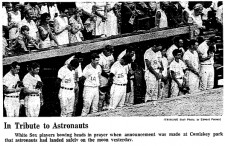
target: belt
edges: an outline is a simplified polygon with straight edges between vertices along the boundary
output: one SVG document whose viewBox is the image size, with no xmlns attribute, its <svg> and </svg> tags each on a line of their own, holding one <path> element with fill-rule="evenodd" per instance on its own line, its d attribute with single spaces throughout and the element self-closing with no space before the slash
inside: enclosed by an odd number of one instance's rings
<svg viewBox="0 0 225 146">
<path fill-rule="evenodd" d="M 7 96 L 6 94 L 6 97 L 13 98 L 19 98 L 19 96 Z"/>
<path fill-rule="evenodd" d="M 84 87 L 88 87 L 95 88 L 100 86 L 86 86 Z"/>
<path fill-rule="evenodd" d="M 29 94 L 31 95 L 27 95 L 30 96 L 39 96 L 41 94 Z"/>
<path fill-rule="evenodd" d="M 60 88 L 68 90 L 73 90 L 75 88 L 71 88 L 61 87 Z"/>
<path fill-rule="evenodd" d="M 128 84 L 119 84 L 113 83 L 116 85 L 122 86 L 126 86 Z"/>
<path fill-rule="evenodd" d="M 214 65 L 212 64 L 200 64 L 203 65 Z"/>
</svg>

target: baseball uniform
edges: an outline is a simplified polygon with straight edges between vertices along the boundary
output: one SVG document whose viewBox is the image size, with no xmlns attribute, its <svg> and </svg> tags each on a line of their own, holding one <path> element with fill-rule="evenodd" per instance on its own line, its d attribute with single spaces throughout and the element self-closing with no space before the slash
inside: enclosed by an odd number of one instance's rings
<svg viewBox="0 0 225 146">
<path fill-rule="evenodd" d="M 168 65 L 170 65 L 170 64 L 174 59 L 173 52 L 175 49 L 179 49 L 178 48 L 174 43 L 170 48 L 169 47 L 166 53 L 168 61 Z M 183 53 L 185 52 L 183 48 L 179 48 L 180 49 L 181 49 Z"/>
<path fill-rule="evenodd" d="M 79 66 L 75 69 L 75 75 L 74 73 L 75 77 L 74 75 L 75 80 L 74 78 L 75 82 L 75 95 L 74 106 L 73 115 L 77 114 L 76 113 L 77 106 L 78 102 L 79 95 L 80 93 L 79 89 L 79 85 L 78 81 L 79 83 L 79 78 L 82 77 L 82 73 L 83 75 L 82 71 L 81 62 L 79 62 Z M 68 59 L 65 61 L 65 65 L 68 65 L 74 58 L 75 60 L 75 55 L 72 56 Z"/>
<path fill-rule="evenodd" d="M 145 63 L 145 73 L 146 89 L 145 102 L 153 100 L 157 100 L 159 91 L 159 82 L 156 78 L 154 74 L 151 73 L 147 67 L 146 61 Z M 161 67 L 161 60 L 162 56 L 160 51 L 156 52 L 153 51 L 152 48 L 150 48 L 145 52 L 144 57 L 144 62 L 146 59 L 149 60 L 152 67 L 158 74 L 161 71 L 159 70 Z"/>
<path fill-rule="evenodd" d="M 190 93 L 194 93 L 199 91 L 199 77 L 191 71 L 188 70 L 186 73 L 186 78 L 187 84 L 190 89 L 189 91 Z M 183 59 L 184 61 L 188 61 L 193 67 L 198 73 L 199 71 L 199 59 L 197 51 L 194 51 L 193 53 L 189 50 L 187 50 L 184 54 Z"/>
<path fill-rule="evenodd" d="M 173 71 L 174 71 L 175 75 L 175 77 L 181 85 L 183 84 L 184 70 L 187 68 L 185 64 L 182 60 L 179 60 L 179 62 L 176 62 L 174 59 L 171 63 L 169 68 L 170 72 Z M 182 94 L 179 89 L 178 84 L 173 80 L 172 79 L 171 88 L 171 97 L 175 97 Z"/>
<path fill-rule="evenodd" d="M 100 75 L 102 71 L 100 65 L 96 65 L 98 66 L 95 68 L 90 63 L 84 68 L 83 72 L 83 76 L 86 78 L 84 83 L 83 98 L 83 103 L 82 116 L 85 116 L 90 113 L 88 112 L 93 113 L 94 113 L 98 111 L 99 93 L 100 79 Z M 91 107 L 91 112 L 90 109 Z"/>
<path fill-rule="evenodd" d="M 98 56 L 100 57 L 99 61 L 99 65 L 101 66 L 103 71 L 109 75 L 110 74 L 110 70 L 111 66 L 114 61 L 114 57 L 111 55 L 107 57 L 102 53 Z M 106 89 L 108 91 L 99 90 L 100 94 L 99 92 L 99 111 L 100 111 L 103 109 L 104 103 L 106 107 L 108 102 L 109 102 L 107 98 L 106 100 L 106 96 L 109 96 L 109 91 L 110 90 Z M 108 85 L 108 78 L 105 77 L 101 75 L 100 78 L 100 87 L 107 87 Z"/>
<path fill-rule="evenodd" d="M 25 97 L 26 116 L 29 117 L 37 117 L 39 116 L 40 108 L 41 104 L 40 106 L 40 97 L 41 91 L 39 91 L 39 94 L 30 94 Z M 24 86 L 30 90 L 35 90 L 36 85 L 38 81 L 41 81 L 41 79 L 39 75 L 32 76 L 30 73 L 28 73 L 24 76 L 23 81 Z"/>
<path fill-rule="evenodd" d="M 4 106 L 6 110 L 7 117 L 18 117 L 19 115 L 20 104 L 19 101 L 19 92 L 14 92 L 16 93 L 11 93 L 5 94 Z M 11 71 L 9 71 L 3 78 L 3 85 L 8 87 L 10 89 L 14 89 L 12 88 L 16 89 L 16 85 L 18 81 L 20 81 L 18 74 L 12 75 Z"/>
<path fill-rule="evenodd" d="M 65 65 L 59 69 L 58 74 L 58 78 L 62 79 L 61 80 L 60 88 L 59 93 L 59 97 L 61 109 L 61 117 L 71 117 L 73 113 L 74 107 L 75 94 L 74 90 L 75 86 L 74 76 L 75 72 L 74 70 L 69 70 L 67 65 Z"/>
<path fill-rule="evenodd" d="M 130 93 L 129 90 L 127 92 L 129 93 L 126 93 L 126 95 L 125 104 L 129 105 L 134 103 L 134 85 L 133 81 L 134 77 L 133 74 L 129 79 L 128 83 L 129 85 L 128 90 L 130 86 Z M 122 58 L 123 56 L 127 54 L 127 50 L 126 49 L 119 54 L 121 55 L 119 55 L 117 60 L 123 59 Z M 131 67 L 131 63 L 130 63 L 127 65 L 126 66 L 130 72 L 131 69 L 132 71 Z M 136 55 L 135 53 L 132 57 L 132 61 L 133 63 L 136 58 Z"/>
<path fill-rule="evenodd" d="M 201 66 L 200 73 L 200 88 L 201 90 L 205 90 L 212 89 L 214 86 L 214 57 L 211 57 L 210 59 L 203 62 L 200 62 Z M 204 41 L 204 42 L 200 44 L 197 50 L 199 54 L 199 56 L 202 56 L 202 58 L 206 58 L 208 55 L 207 51 L 208 53 L 209 46 L 208 46 L 206 41 Z"/>
<path fill-rule="evenodd" d="M 128 69 L 125 66 L 121 65 L 120 61 L 116 61 L 112 66 L 110 72 L 114 74 L 113 81 L 113 85 L 111 86 L 110 95 L 111 98 L 110 99 L 109 109 L 115 109 L 117 107 L 123 107 L 124 105 L 125 100 L 126 96 L 126 86 L 128 81 L 127 80 Z"/>
</svg>

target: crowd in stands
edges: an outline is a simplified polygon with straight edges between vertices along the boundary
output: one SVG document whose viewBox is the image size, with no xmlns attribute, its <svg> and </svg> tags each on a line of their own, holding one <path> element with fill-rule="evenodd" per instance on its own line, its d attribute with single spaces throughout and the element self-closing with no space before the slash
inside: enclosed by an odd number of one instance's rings
<svg viewBox="0 0 225 146">
<path fill-rule="evenodd" d="M 148 2 L 27 2 L 23 3 L 11 2 L 2 2 L 3 48 L 3 57 L 17 55 L 23 53 L 28 53 L 31 51 L 44 50 L 48 48 L 80 42 L 87 40 L 103 37 L 108 37 L 122 34 L 135 32 L 141 30 L 148 30 L 162 28 L 171 28 L 183 26 L 191 24 L 196 24 L 200 30 L 209 29 L 213 27 L 222 30 L 223 16 L 223 8 L 222 1 L 210 2 L 194 2 L 173 1 L 159 2 L 152 1 Z"/>
</svg>

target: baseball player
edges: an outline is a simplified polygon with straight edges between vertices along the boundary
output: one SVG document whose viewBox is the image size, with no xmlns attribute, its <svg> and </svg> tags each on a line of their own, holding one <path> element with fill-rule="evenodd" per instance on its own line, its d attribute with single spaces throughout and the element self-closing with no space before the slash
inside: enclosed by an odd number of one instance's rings
<svg viewBox="0 0 225 146">
<path fill-rule="evenodd" d="M 40 82 L 42 82 L 40 77 L 38 74 L 40 69 L 40 65 L 35 62 L 31 64 L 29 72 L 25 75 L 23 79 L 23 83 L 26 89 L 25 91 L 26 95 L 25 100 L 26 116 L 29 117 L 39 117 L 40 107 L 43 103 L 42 95 L 42 91 L 41 87 L 37 87 L 37 83 Z"/>
<path fill-rule="evenodd" d="M 95 53 L 94 52 L 91 56 L 91 63 L 86 66 L 83 71 L 83 76 L 85 79 L 84 83 L 83 98 L 83 107 L 81 116 L 85 116 L 90 113 L 94 113 L 98 111 L 99 94 L 100 76 L 102 72 L 102 70 L 99 64 L 99 55 Z"/>
<path fill-rule="evenodd" d="M 129 105 L 127 106 L 134 104 L 134 86 L 133 81 L 134 77 L 132 68 L 131 67 L 131 63 L 129 63 L 129 64 L 125 66 L 128 68 L 129 74 L 127 86 L 127 92 L 125 101 L 125 105 Z M 134 62 L 136 58 L 136 56 L 135 51 L 133 46 L 129 46 L 127 50 L 126 48 L 123 52 L 119 53 L 121 54 L 119 55 L 117 60 L 119 60 L 125 55 L 130 55 L 132 58 L 132 62 Z"/>
<path fill-rule="evenodd" d="M 200 44 L 197 50 L 199 55 L 201 69 L 200 70 L 200 90 L 205 90 L 212 89 L 214 86 L 214 51 L 209 51 L 209 47 L 214 47 L 214 46 L 216 42 L 215 37 L 210 37 L 209 40 L 207 40 Z M 215 48 L 214 49 L 215 51 Z"/>
<path fill-rule="evenodd" d="M 100 85 L 99 92 L 100 90 L 99 97 L 99 111 L 101 111 L 104 109 L 102 108 L 107 109 L 108 107 L 109 101 L 109 91 L 108 80 L 110 72 L 110 69 L 112 65 L 114 62 L 114 58 L 111 50 L 113 49 L 112 46 L 108 45 L 103 49 L 103 51 L 99 56 L 99 65 L 101 66 L 102 70 L 102 72 L 100 78 Z M 105 107 L 104 105 L 105 103 Z"/>
<path fill-rule="evenodd" d="M 171 63 L 169 69 L 169 70 L 171 74 L 172 79 L 171 88 L 171 97 L 175 97 L 179 95 L 180 95 L 184 94 L 182 92 L 183 87 L 184 75 L 187 68 L 184 62 L 180 59 L 182 54 L 182 51 L 178 49 L 176 49 L 173 51 L 174 59 Z"/>
<path fill-rule="evenodd" d="M 146 51 L 144 55 L 145 69 L 145 73 L 146 89 L 145 102 L 152 101 L 153 101 L 153 104 L 157 103 L 155 101 L 158 99 L 159 95 L 159 84 L 162 77 L 162 75 L 160 72 L 161 68 L 162 70 L 162 65 L 161 61 L 162 55 L 160 51 L 162 49 L 162 45 L 158 44 L 160 45 L 155 45 L 147 50 Z"/>
<path fill-rule="evenodd" d="M 81 88 L 80 84 L 81 85 L 79 81 L 80 81 L 80 77 L 81 78 L 83 73 L 82 71 L 81 62 L 83 61 L 80 61 L 81 58 L 78 57 L 81 57 L 81 55 L 82 54 L 78 53 L 72 56 L 68 59 L 66 60 L 65 65 L 68 65 L 71 61 L 71 60 L 75 59 L 75 55 L 78 59 L 79 58 L 79 66 L 75 69 L 74 79 L 75 83 L 75 98 L 74 105 L 73 116 L 76 116 L 77 110 L 77 108 L 78 102 L 81 96 L 78 95 L 82 94 L 82 89 L 79 88 Z"/>
<path fill-rule="evenodd" d="M 75 96 L 75 72 L 74 70 L 78 67 L 79 63 L 77 59 L 72 59 L 69 63 L 68 65 L 65 65 L 60 68 L 58 72 L 58 77 L 57 82 L 60 87 L 58 96 L 60 101 L 61 113 L 61 117 L 71 117 L 73 113 L 74 108 Z"/>
<path fill-rule="evenodd" d="M 183 53 L 185 52 L 183 48 L 184 41 L 183 40 L 183 39 L 176 37 L 173 39 L 174 44 L 169 48 L 168 49 L 166 54 L 168 61 L 168 65 L 170 65 L 170 64 L 174 59 L 173 53 L 172 52 L 176 49 L 181 49 Z"/>
<path fill-rule="evenodd" d="M 110 100 L 109 109 L 114 109 L 118 107 L 123 107 L 124 105 L 125 100 L 126 96 L 126 91 L 128 79 L 127 74 L 128 76 L 128 68 L 126 67 L 124 67 L 130 63 L 131 63 L 131 57 L 130 55 L 126 55 L 122 57 L 123 58 L 115 62 L 112 66 L 110 70 L 110 75 L 109 84 L 112 84 L 110 92 Z"/>
<path fill-rule="evenodd" d="M 7 117 L 18 117 L 19 115 L 20 103 L 19 98 L 19 94 L 21 90 L 21 87 L 19 87 L 20 80 L 18 75 L 20 68 L 20 66 L 18 62 L 14 62 L 11 64 L 11 68 L 10 70 L 3 78 L 3 92 L 5 97 L 4 102 L 4 106 L 6 110 Z"/>
<path fill-rule="evenodd" d="M 190 40 L 189 44 L 189 48 L 184 54 L 183 59 L 185 63 L 188 68 L 187 73 L 186 71 L 187 86 L 190 88 L 189 93 L 191 93 L 191 94 L 199 91 L 199 76 L 200 78 L 199 71 L 200 67 L 199 62 L 199 57 L 197 51 L 196 51 L 198 47 L 198 42 L 195 40 Z"/>
</svg>

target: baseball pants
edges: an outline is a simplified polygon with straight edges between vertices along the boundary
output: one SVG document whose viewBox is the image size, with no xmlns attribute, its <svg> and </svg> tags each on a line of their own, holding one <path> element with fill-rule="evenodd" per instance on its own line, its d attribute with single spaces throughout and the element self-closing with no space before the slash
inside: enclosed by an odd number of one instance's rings
<svg viewBox="0 0 225 146">
<path fill-rule="evenodd" d="M 214 69 L 213 65 L 201 65 L 200 76 L 201 77 L 200 80 L 200 89 L 204 91 L 205 90 L 212 89 L 214 86 Z"/>
<path fill-rule="evenodd" d="M 7 117 L 19 117 L 19 111 L 20 107 L 19 98 L 15 98 L 7 97 L 6 95 L 4 102 L 4 106 L 6 110 Z"/>
<path fill-rule="evenodd" d="M 156 78 L 153 74 L 148 71 L 145 72 L 146 89 L 145 102 L 155 100 L 153 101 L 157 100 L 158 96 L 158 88 L 159 84 Z"/>
<path fill-rule="evenodd" d="M 40 108 L 40 96 L 38 95 L 36 96 L 26 96 L 25 99 L 26 115 L 28 117 L 37 117 L 39 116 Z"/>
<path fill-rule="evenodd" d="M 187 71 L 186 76 L 187 74 L 187 82 L 186 82 L 189 88 L 190 88 L 189 92 L 190 94 L 195 93 L 199 91 L 199 81 L 200 83 L 199 78 L 197 75 L 190 71 Z"/>
<path fill-rule="evenodd" d="M 83 92 L 83 107 L 81 116 L 86 116 L 86 115 L 90 113 L 88 112 L 93 113 L 98 112 L 99 95 L 99 87 L 91 87 L 85 86 Z M 90 110 L 91 108 L 91 112 Z"/>
<path fill-rule="evenodd" d="M 73 112 L 74 108 L 75 98 L 75 92 L 74 90 L 60 89 L 59 93 L 59 97 L 61 110 L 61 117 L 72 117 Z"/>
<path fill-rule="evenodd" d="M 123 107 L 125 102 L 126 94 L 126 85 L 123 86 L 114 84 L 111 86 L 110 95 L 111 98 L 110 99 L 109 109 L 115 109 L 117 107 Z"/>
<path fill-rule="evenodd" d="M 172 80 L 171 87 L 171 97 L 175 97 L 183 94 L 181 93 L 183 92 L 180 92 L 178 85 L 174 80 Z M 183 79 L 177 79 L 180 84 L 182 85 L 183 83 Z"/>
</svg>

